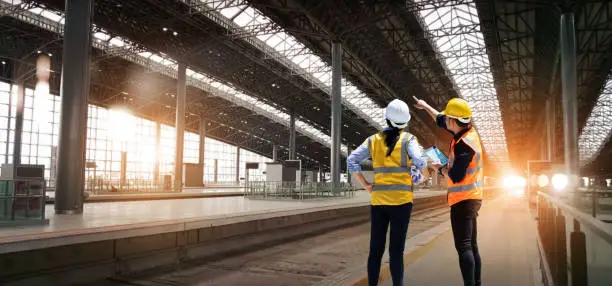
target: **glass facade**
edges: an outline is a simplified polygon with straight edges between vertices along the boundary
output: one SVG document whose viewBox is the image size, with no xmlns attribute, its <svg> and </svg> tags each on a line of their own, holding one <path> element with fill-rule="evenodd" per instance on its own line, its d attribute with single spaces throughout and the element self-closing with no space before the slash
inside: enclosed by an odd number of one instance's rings
<svg viewBox="0 0 612 286">
<path fill-rule="evenodd" d="M 105 182 L 107 184 L 119 184 L 122 179 L 122 168 L 125 168 L 125 182 L 141 181 L 146 182 L 153 182 L 155 173 L 157 123 L 152 121 L 134 116 L 122 110 L 105 108 L 89 104 L 87 131 L 86 156 L 87 165 L 85 173 L 87 181 Z M 26 164 L 41 164 L 45 166 L 45 177 L 49 187 L 54 187 L 57 161 L 57 148 L 59 137 L 61 98 L 45 92 L 36 93 L 33 89 L 25 89 L 24 118 L 21 163 Z M 236 182 L 236 165 L 237 147 L 211 138 L 205 138 L 205 162 L 204 181 L 209 182 L 215 181 L 215 159 L 217 162 L 217 182 Z M 0 163 L 12 163 L 15 122 L 17 102 L 17 92 L 15 86 L 0 81 Z M 159 141 L 159 176 L 171 175 L 174 169 L 175 135 L 175 128 L 161 123 Z M 185 132 L 184 143 L 184 163 L 198 163 L 199 142 L 200 138 L 199 133 Z M 268 163 L 271 159 L 246 150 L 240 150 L 241 177 L 244 177 L 244 166 L 246 162 Z M 251 171 L 250 180 L 264 180 L 264 164 L 260 164 L 260 169 Z"/>
</svg>

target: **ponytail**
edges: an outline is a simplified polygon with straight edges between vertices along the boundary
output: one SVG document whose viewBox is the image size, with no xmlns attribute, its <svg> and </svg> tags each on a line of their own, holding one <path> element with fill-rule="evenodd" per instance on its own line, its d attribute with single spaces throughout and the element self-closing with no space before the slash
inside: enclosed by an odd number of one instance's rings
<svg viewBox="0 0 612 286">
<path fill-rule="evenodd" d="M 387 123 L 389 127 L 384 129 L 383 132 L 385 136 L 385 144 L 387 147 L 387 151 L 386 156 L 390 156 L 399 138 L 400 133 L 401 129 L 391 126 L 390 122 L 387 119 Z"/>
</svg>

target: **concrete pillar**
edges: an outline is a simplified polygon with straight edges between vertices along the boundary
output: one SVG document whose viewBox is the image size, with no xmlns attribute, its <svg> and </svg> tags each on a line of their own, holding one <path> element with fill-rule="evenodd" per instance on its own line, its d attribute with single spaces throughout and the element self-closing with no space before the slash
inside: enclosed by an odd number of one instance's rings
<svg viewBox="0 0 612 286">
<path fill-rule="evenodd" d="M 290 116 L 290 127 L 289 150 L 289 160 L 295 160 L 296 158 L 296 140 L 295 119 L 295 115 L 292 113 Z"/>
<path fill-rule="evenodd" d="M 8 100 L 9 104 L 8 105 L 8 114 L 7 118 L 12 118 L 12 89 L 17 87 L 15 85 L 11 85 L 11 89 Z M 6 131 L 5 138 L 10 138 L 11 122 L 11 120 L 7 120 Z M 9 162 L 9 155 L 8 157 L 9 151 L 9 144 L 5 144 L 5 155 L 6 153 L 4 164 L 8 164 Z"/>
<path fill-rule="evenodd" d="M 552 108 L 552 98 L 548 100 L 547 99 L 545 108 L 546 128 L 546 159 L 552 162 L 553 147 L 552 142 L 554 134 L 553 125 L 552 126 L 553 121 Z"/>
<path fill-rule="evenodd" d="M 321 165 L 319 165 L 318 172 L 319 182 L 323 182 L 324 179 L 323 174 L 323 170 Z"/>
<path fill-rule="evenodd" d="M 561 14 L 561 33 L 560 37 L 561 53 L 562 81 L 562 92 L 564 116 L 563 118 L 564 132 L 565 165 L 568 176 L 572 177 L 573 184 L 569 186 L 570 190 L 576 184 L 579 173 L 578 140 L 577 111 L 577 79 L 576 56 L 575 30 L 574 25 L 574 16 L 572 12 Z"/>
<path fill-rule="evenodd" d="M 71 214 L 82 213 L 83 207 L 83 200 L 85 167 L 88 103 L 91 42 L 91 18 L 93 10 L 93 0 L 66 0 L 65 13 L 65 25 L 63 43 L 63 57 L 60 93 L 62 101 L 58 156 L 58 168 L 55 198 L 55 214 Z"/>
<path fill-rule="evenodd" d="M 273 145 L 272 158 L 273 162 L 277 162 L 278 160 L 278 145 L 274 144 L 276 145 Z"/>
<path fill-rule="evenodd" d="M 203 115 L 200 115 L 199 134 L 199 148 L 198 161 L 199 163 L 202 167 L 202 177 L 206 176 L 205 175 L 205 150 L 206 128 L 206 120 L 205 120 Z"/>
<path fill-rule="evenodd" d="M 121 154 L 121 159 L 120 178 L 120 186 L 122 187 L 127 185 L 127 180 L 126 176 L 127 168 L 127 153 L 126 151 L 122 151 Z"/>
<path fill-rule="evenodd" d="M 160 171 L 161 149 L 161 124 L 160 122 L 156 122 L 155 141 L 155 161 L 153 178 L 154 184 L 155 186 L 159 185 Z"/>
<path fill-rule="evenodd" d="M 352 184 L 351 176 L 352 176 L 348 168 L 348 165 L 346 168 L 347 181 L 349 185 L 353 185 Z M 347 154 L 350 155 L 352 153 L 352 149 L 349 147 L 347 150 Z M 342 160 L 342 162 L 344 162 L 347 160 Z"/>
<path fill-rule="evenodd" d="M 341 90 L 342 66 L 342 47 L 340 42 L 332 42 L 332 73 L 331 118 L 331 140 L 332 140 L 330 156 L 331 178 L 332 183 L 337 184 L 340 182 L 341 146 L 341 121 L 342 113 Z"/>
<path fill-rule="evenodd" d="M 558 162 L 557 156 L 558 158 L 557 145 L 559 143 L 557 139 L 557 101 L 555 97 L 551 97 L 550 100 L 550 126 L 551 138 L 550 142 L 551 150 L 551 162 L 554 163 Z"/>
<path fill-rule="evenodd" d="M 199 131 L 199 152 L 198 161 L 200 165 L 204 165 L 205 155 L 205 148 L 206 128 L 206 122 L 203 116 L 201 114 L 200 118 Z"/>
<path fill-rule="evenodd" d="M 15 86 L 17 90 L 17 101 L 16 105 L 15 126 L 14 138 L 13 151 L 13 166 L 15 167 L 21 163 L 22 136 L 23 132 L 24 112 L 25 90 L 24 81 L 21 75 L 17 75 L 20 77 L 16 82 Z"/>
<path fill-rule="evenodd" d="M 236 183 L 239 184 L 240 182 L 240 147 L 237 147 L 236 158 Z"/>
<path fill-rule="evenodd" d="M 214 159 L 214 176 L 213 180 L 215 184 L 216 183 L 218 182 L 218 159 Z"/>
<path fill-rule="evenodd" d="M 178 66 L 176 105 L 176 119 L 175 123 L 176 139 L 175 162 L 174 175 L 175 173 L 174 184 L 174 190 L 178 192 L 182 190 L 183 174 L 183 159 L 184 137 L 184 131 L 186 103 L 186 65 L 183 63 L 179 63 Z"/>
</svg>

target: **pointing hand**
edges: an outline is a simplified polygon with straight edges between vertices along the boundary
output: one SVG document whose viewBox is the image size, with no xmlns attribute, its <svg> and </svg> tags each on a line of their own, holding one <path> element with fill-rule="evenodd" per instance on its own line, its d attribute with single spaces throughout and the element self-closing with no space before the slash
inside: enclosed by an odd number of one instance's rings
<svg viewBox="0 0 612 286">
<path fill-rule="evenodd" d="M 413 98 L 416 102 L 415 107 L 418 109 L 425 109 L 427 107 L 427 103 L 423 100 L 418 99 L 417 97 L 413 96 Z"/>
</svg>

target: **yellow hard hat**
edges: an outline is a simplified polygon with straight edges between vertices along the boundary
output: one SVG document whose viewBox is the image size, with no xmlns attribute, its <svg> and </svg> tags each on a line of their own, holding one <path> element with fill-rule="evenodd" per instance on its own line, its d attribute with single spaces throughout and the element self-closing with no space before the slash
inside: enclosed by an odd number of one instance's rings
<svg viewBox="0 0 612 286">
<path fill-rule="evenodd" d="M 441 112 L 443 114 L 449 117 L 457 119 L 464 123 L 468 123 L 471 121 L 472 113 L 470 108 L 468 104 L 465 100 L 458 98 L 453 98 L 448 102 L 445 110 Z"/>
</svg>

